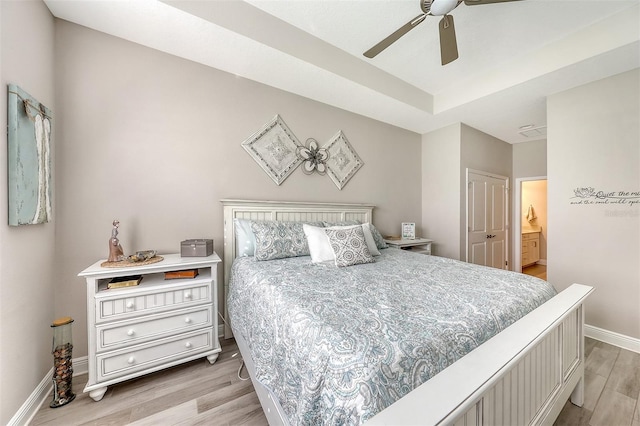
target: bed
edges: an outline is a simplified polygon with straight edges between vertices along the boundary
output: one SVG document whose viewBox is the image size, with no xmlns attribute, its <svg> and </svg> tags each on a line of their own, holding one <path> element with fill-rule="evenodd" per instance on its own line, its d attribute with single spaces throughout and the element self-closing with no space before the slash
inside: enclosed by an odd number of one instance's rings
<svg viewBox="0 0 640 426">
<path fill-rule="evenodd" d="M 583 404 L 583 302 L 593 289 L 577 284 L 558 294 L 541 280 L 446 259 L 404 252 L 391 248 L 381 250 L 376 262 L 343 268 L 324 263 L 312 265 L 308 256 L 262 261 L 237 256 L 236 219 L 296 222 L 372 222 L 372 205 L 223 200 L 225 224 L 225 297 L 234 313 L 230 319 L 227 310 L 225 336 L 235 337 L 261 403 L 270 424 L 454 424 L 552 424 L 569 395 L 577 406 Z M 376 276 L 389 285 L 384 289 L 374 282 Z M 489 325 L 470 329 L 472 324 L 485 322 Z M 419 303 L 427 303 L 432 309 L 421 310 Z M 490 306 L 481 306 L 492 300 L 497 302 Z"/>
</svg>

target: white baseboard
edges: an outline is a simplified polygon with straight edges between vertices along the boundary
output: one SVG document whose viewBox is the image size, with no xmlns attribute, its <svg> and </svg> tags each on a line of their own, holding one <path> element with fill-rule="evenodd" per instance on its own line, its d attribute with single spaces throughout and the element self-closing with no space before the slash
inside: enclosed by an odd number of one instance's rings
<svg viewBox="0 0 640 426">
<path fill-rule="evenodd" d="M 546 267 L 547 263 L 547 259 L 541 259 L 536 262 L 536 263 L 541 265 L 545 265 Z"/>
<path fill-rule="evenodd" d="M 584 326 L 585 336 L 622 348 L 638 353 L 640 353 L 640 339 L 635 338 L 621 334 L 585 324 Z"/>
<path fill-rule="evenodd" d="M 52 367 L 29 397 L 8 423 L 8 425 L 15 426 L 25 425 L 29 424 L 42 405 L 52 397 L 51 393 L 53 389 L 52 379 L 53 375 L 53 367 Z M 84 356 L 72 360 L 73 370 L 73 376 L 88 373 L 88 357 Z"/>
<path fill-rule="evenodd" d="M 52 367 L 36 388 L 13 417 L 9 420 L 8 425 L 11 426 L 17 426 L 29 424 L 34 416 L 41 406 L 49 396 L 53 388 L 52 384 L 53 368 Z"/>
</svg>

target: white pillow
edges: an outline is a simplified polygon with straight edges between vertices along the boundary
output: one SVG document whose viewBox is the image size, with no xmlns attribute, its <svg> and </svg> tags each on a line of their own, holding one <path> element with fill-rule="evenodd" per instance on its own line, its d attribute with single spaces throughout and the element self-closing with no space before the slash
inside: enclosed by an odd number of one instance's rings
<svg viewBox="0 0 640 426">
<path fill-rule="evenodd" d="M 368 223 L 360 225 L 342 226 L 337 226 L 325 228 L 317 227 L 305 224 L 303 227 L 309 246 L 310 255 L 313 263 L 319 263 L 329 261 L 335 261 L 335 255 L 324 229 L 341 229 L 357 227 L 362 227 L 367 246 L 372 256 L 378 256 L 381 254 L 377 247 Z"/>
<path fill-rule="evenodd" d="M 324 230 L 325 228 L 303 224 L 303 230 L 307 238 L 307 243 L 308 241 L 310 255 L 313 263 L 318 263 L 335 260 L 335 256 L 332 249 L 327 236 Z"/>
<path fill-rule="evenodd" d="M 237 257 L 254 256 L 256 240 L 255 236 L 251 228 L 251 221 L 246 219 L 234 218 L 234 224 L 236 235 L 236 245 Z"/>
<path fill-rule="evenodd" d="M 378 248 L 375 240 L 369 223 L 366 223 L 361 225 L 363 229 L 364 234 L 367 245 L 372 256 L 378 256 L 381 254 Z"/>
</svg>

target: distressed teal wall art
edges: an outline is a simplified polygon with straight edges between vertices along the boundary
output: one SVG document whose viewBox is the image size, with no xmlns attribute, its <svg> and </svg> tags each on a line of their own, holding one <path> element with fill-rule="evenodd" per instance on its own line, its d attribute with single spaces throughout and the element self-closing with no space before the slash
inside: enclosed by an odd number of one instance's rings
<svg viewBox="0 0 640 426">
<path fill-rule="evenodd" d="M 44 223 L 48 222 L 52 219 L 51 197 L 51 146 L 52 112 L 23 90 L 15 85 L 8 85 L 8 185 L 9 225 L 13 226 Z"/>
</svg>

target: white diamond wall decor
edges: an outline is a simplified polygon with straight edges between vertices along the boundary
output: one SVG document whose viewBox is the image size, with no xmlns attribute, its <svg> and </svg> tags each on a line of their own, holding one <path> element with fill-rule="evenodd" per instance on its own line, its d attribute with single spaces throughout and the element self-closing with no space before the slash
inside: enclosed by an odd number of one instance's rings
<svg viewBox="0 0 640 426">
<path fill-rule="evenodd" d="M 323 148 L 327 150 L 329 155 L 327 162 L 327 173 L 337 187 L 341 190 L 347 183 L 364 164 L 361 159 L 351 145 L 342 131 L 339 131 Z"/>
<path fill-rule="evenodd" d="M 298 147 L 302 145 L 278 114 L 272 120 L 251 136 L 242 143 L 243 147 L 278 186 L 304 161 L 297 154 Z"/>
</svg>

